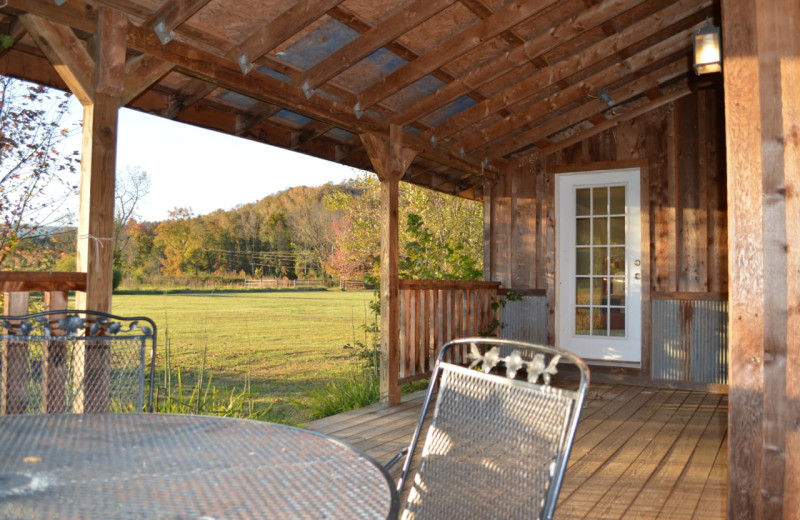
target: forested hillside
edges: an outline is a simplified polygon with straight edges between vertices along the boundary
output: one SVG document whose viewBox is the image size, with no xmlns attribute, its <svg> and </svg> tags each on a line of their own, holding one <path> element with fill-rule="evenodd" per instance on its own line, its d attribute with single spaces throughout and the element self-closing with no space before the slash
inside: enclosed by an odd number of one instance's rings
<svg viewBox="0 0 800 520">
<path fill-rule="evenodd" d="M 342 184 L 292 188 L 252 203 L 200 216 L 194 215 L 190 208 L 175 208 L 168 219 L 160 222 L 142 222 L 132 219 L 118 223 L 115 241 L 116 279 L 134 283 L 157 282 L 165 277 L 237 279 L 254 278 L 323 279 L 330 282 L 340 279 L 360 279 L 375 274 L 380 251 L 379 184 L 374 176 L 365 174 Z M 401 265 L 405 276 L 423 278 L 480 278 L 482 270 L 483 225 L 482 206 L 478 203 L 401 183 Z M 75 229 L 50 229 L 41 231 L 20 254 L 6 261 L 5 269 L 74 270 Z"/>
</svg>

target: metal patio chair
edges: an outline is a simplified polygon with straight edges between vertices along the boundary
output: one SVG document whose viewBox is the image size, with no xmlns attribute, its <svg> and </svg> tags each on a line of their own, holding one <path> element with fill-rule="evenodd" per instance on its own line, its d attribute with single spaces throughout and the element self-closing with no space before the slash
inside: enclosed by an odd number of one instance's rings
<svg viewBox="0 0 800 520">
<path fill-rule="evenodd" d="M 552 519 L 589 380 L 589 369 L 579 357 L 555 348 L 507 340 L 486 338 L 469 338 L 451 341 L 441 348 L 417 427 L 407 453 L 398 489 L 403 492 L 428 409 L 435 394 L 435 409 L 428 431 L 420 462 L 402 518 L 407 519 L 456 519 L 521 518 Z M 566 384 L 550 385 L 558 363 L 575 365 L 579 376 Z"/>
<path fill-rule="evenodd" d="M 118 412 L 152 412 L 156 340 L 156 325 L 151 319 L 143 317 L 122 317 L 101 312 L 77 310 L 57 310 L 17 316 L 0 316 L 2 354 L 1 399 L 0 414 L 45 413 Z"/>
</svg>

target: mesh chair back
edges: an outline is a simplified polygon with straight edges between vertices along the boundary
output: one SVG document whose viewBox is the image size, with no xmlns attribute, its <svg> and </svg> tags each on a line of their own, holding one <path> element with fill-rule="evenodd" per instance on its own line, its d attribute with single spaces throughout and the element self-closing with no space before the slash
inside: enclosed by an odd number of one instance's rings
<svg viewBox="0 0 800 520">
<path fill-rule="evenodd" d="M 94 311 L 67 311 L 61 310 L 18 316 L 1 316 L 0 321 L 3 328 L 0 338 L 2 345 L 2 375 L 0 379 L 0 414 L 101 412 L 131 412 L 152 411 L 156 338 L 156 325 L 151 319 L 142 317 L 128 318 Z"/>
<path fill-rule="evenodd" d="M 438 392 L 434 414 L 429 427 L 419 469 L 415 477 L 403 518 L 465 519 L 470 518 L 552 518 L 588 381 L 588 370 L 581 360 L 570 354 L 552 348 L 510 341 L 475 338 L 450 342 L 442 348 L 431 382 L 418 427 L 409 450 L 399 488 L 403 487 L 420 434 L 420 430 L 438 378 Z M 557 371 L 556 364 L 564 360 L 577 366 L 581 377 L 570 387 L 550 386 L 551 378 Z M 451 363 L 445 359 L 467 359 L 472 368 Z"/>
</svg>

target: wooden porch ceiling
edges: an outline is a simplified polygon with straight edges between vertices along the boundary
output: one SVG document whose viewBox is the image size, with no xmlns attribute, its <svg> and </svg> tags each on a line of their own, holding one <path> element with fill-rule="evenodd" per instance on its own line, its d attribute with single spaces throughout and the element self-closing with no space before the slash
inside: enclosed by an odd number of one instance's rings
<svg viewBox="0 0 800 520">
<path fill-rule="evenodd" d="M 687 94 L 694 81 L 691 65 L 691 34 L 718 11 L 718 0 L 297 0 L 8 0 L 0 11 L 0 32 L 11 35 L 15 44 L 0 54 L 0 73 L 66 89 L 65 68 L 73 74 L 92 70 L 86 65 L 88 43 L 98 31 L 98 12 L 101 7 L 115 8 L 127 17 L 127 53 L 123 106 L 366 169 L 372 169 L 358 134 L 367 133 L 388 138 L 391 124 L 402 128 L 403 145 L 419 153 L 403 180 L 479 200 L 486 181 L 531 154 L 552 151 Z"/>
</svg>

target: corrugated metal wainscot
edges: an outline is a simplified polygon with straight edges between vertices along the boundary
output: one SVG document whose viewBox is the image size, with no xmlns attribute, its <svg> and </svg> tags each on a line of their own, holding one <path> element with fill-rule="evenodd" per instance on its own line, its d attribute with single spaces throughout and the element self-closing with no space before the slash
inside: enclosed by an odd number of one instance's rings
<svg viewBox="0 0 800 520">
<path fill-rule="evenodd" d="M 654 379 L 660 379 L 706 383 L 727 384 L 728 366 L 728 301 L 706 300 L 652 300 L 652 327 L 651 374 Z"/>
<path fill-rule="evenodd" d="M 504 325 L 500 331 L 500 337 L 542 344 L 546 343 L 546 296 L 523 296 L 521 300 L 515 301 L 509 300 L 501 310 L 500 322 Z"/>
</svg>

